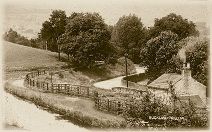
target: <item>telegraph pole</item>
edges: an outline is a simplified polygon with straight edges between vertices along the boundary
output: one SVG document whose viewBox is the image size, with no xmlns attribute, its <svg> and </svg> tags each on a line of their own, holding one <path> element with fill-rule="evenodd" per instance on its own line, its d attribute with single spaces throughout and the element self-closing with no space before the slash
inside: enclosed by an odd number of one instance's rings
<svg viewBox="0 0 212 132">
<path fill-rule="evenodd" d="M 126 52 L 125 55 L 124 54 L 125 58 L 126 71 L 126 76 L 127 88 L 128 86 L 128 77 L 127 79 L 128 75 L 128 66 L 127 68 L 128 64 L 127 66 L 127 60 L 128 54 Z"/>
<path fill-rule="evenodd" d="M 58 52 L 58 58 L 60 62 L 60 48 L 59 39 L 57 39 Z"/>
</svg>

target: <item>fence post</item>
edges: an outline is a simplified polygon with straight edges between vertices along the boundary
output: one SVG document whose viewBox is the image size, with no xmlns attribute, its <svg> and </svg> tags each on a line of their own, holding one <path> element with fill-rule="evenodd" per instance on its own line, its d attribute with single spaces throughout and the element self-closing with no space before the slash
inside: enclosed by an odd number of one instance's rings
<svg viewBox="0 0 212 132">
<path fill-rule="evenodd" d="M 89 98 L 89 87 L 87 87 L 87 95 Z"/>
<path fill-rule="evenodd" d="M 40 82 L 38 80 L 38 89 L 40 89 Z"/>
<path fill-rule="evenodd" d="M 32 79 L 31 80 L 31 85 L 29 86 L 33 86 Z"/>
<path fill-rule="evenodd" d="M 29 86 L 31 86 L 31 79 L 29 79 Z"/>
<path fill-rule="evenodd" d="M 67 94 L 69 94 L 70 89 L 70 85 L 66 85 L 68 86 L 67 89 Z"/>
<path fill-rule="evenodd" d="M 53 88 L 54 90 L 53 85 L 53 83 L 51 83 L 51 92 L 54 93 L 53 90 L 54 92 Z"/>
<path fill-rule="evenodd" d="M 47 92 L 49 89 L 49 83 L 47 83 Z"/>
<path fill-rule="evenodd" d="M 67 84 L 65 84 L 65 90 L 64 91 L 66 92 L 63 92 L 67 94 Z"/>
<path fill-rule="evenodd" d="M 77 86 L 77 93 L 79 96 L 80 91 L 79 93 L 79 88 L 81 87 Z"/>
<path fill-rule="evenodd" d="M 58 93 L 58 84 L 55 84 L 56 88 L 55 86 L 54 93 Z"/>
<path fill-rule="evenodd" d="M 107 101 L 108 113 L 110 110 L 110 100 L 108 98 Z"/>
<path fill-rule="evenodd" d="M 71 84 L 69 91 L 70 94 L 70 91 L 73 96 L 75 94 L 73 88 L 73 86 Z"/>
<path fill-rule="evenodd" d="M 96 105 L 98 110 L 99 108 L 99 101 L 98 92 L 96 91 L 94 91 L 94 95 L 95 107 Z"/>
<path fill-rule="evenodd" d="M 45 89 L 45 82 L 43 82 L 43 92 Z"/>
<path fill-rule="evenodd" d="M 120 101 L 118 101 L 118 105 L 117 112 L 119 116 L 120 112 L 121 108 L 120 109 L 121 105 Z"/>
<path fill-rule="evenodd" d="M 58 84 L 58 93 L 60 93 L 60 84 Z"/>
<path fill-rule="evenodd" d="M 40 84 L 40 89 L 43 89 L 43 85 L 41 81 Z"/>
<path fill-rule="evenodd" d="M 40 82 L 40 89 L 42 89 L 42 82 Z"/>
</svg>

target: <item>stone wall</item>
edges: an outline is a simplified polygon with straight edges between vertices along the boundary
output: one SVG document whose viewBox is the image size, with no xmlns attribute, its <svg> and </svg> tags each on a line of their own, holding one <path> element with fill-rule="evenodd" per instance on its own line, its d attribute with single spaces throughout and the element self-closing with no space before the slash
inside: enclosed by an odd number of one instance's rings
<svg viewBox="0 0 212 132">
<path fill-rule="evenodd" d="M 142 85 L 132 81 L 128 81 L 128 88 L 132 88 L 144 91 L 147 91 L 148 88 L 147 85 Z M 121 81 L 122 85 L 127 86 L 127 84 L 126 77 L 124 77 Z M 131 75 L 131 76 L 135 76 L 139 74 L 133 74 L 135 75 Z M 129 77 L 129 76 L 128 75 L 128 77 Z"/>
</svg>

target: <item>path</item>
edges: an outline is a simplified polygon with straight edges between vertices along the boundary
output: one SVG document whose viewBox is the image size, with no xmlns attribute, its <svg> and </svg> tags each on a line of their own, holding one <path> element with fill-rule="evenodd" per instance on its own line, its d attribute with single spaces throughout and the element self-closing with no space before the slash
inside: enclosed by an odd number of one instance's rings
<svg viewBox="0 0 212 132">
<path fill-rule="evenodd" d="M 119 76 L 121 77 L 118 77 L 111 79 L 103 81 L 102 81 L 95 83 L 94 82 L 94 86 L 99 88 L 110 89 L 114 87 L 124 87 L 126 86 L 122 85 L 121 81 L 124 76 Z M 136 73 L 144 73 L 146 68 L 142 67 L 140 67 L 137 65 L 135 65 L 136 71 Z"/>
</svg>

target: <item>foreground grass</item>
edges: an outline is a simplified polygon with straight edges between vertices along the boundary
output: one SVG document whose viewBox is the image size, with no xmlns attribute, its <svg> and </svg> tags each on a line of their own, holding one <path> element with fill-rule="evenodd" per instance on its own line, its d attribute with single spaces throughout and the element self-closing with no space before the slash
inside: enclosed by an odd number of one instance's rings
<svg viewBox="0 0 212 132">
<path fill-rule="evenodd" d="M 77 97 L 73 97 L 62 95 L 58 95 L 50 93 L 42 93 L 38 91 L 34 90 L 28 88 L 15 86 L 10 81 L 5 84 L 5 89 L 6 91 L 23 99 L 29 100 L 37 105 L 47 108 L 52 111 L 62 115 L 64 119 L 65 118 L 71 120 L 71 121 L 76 123 L 79 125 L 89 128 L 123 128 L 126 126 L 126 122 L 124 118 L 117 116 L 105 113 L 99 111 L 94 108 L 94 102 L 91 100 Z"/>
</svg>

